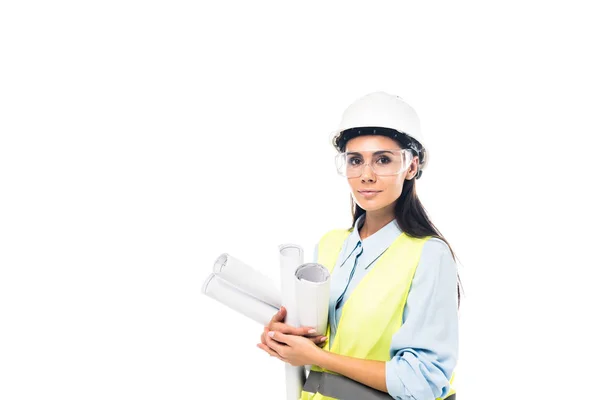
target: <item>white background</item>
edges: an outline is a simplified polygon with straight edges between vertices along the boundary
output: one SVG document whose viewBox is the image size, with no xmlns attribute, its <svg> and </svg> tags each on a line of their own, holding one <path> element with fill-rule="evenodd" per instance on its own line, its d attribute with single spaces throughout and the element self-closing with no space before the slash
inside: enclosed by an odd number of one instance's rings
<svg viewBox="0 0 600 400">
<path fill-rule="evenodd" d="M 458 254 L 465 293 L 461 309 L 459 362 L 455 383 L 461 399 L 548 398 L 598 398 L 598 251 L 595 244 L 598 222 L 596 143 L 600 131 L 599 24 L 591 1 L 416 2 L 213 2 L 150 1 L 50 2 L 5 1 L 0 8 L 0 399 L 283 399 L 283 364 L 255 347 L 262 328 L 199 292 L 218 255 L 226 251 L 278 280 L 278 244 L 291 242 L 304 246 L 307 262 L 323 232 L 351 224 L 348 187 L 335 173 L 329 137 L 346 107 L 359 96 L 379 89 L 399 95 L 416 109 L 431 147 L 432 161 L 418 183 L 418 193 L 431 217 Z"/>
</svg>

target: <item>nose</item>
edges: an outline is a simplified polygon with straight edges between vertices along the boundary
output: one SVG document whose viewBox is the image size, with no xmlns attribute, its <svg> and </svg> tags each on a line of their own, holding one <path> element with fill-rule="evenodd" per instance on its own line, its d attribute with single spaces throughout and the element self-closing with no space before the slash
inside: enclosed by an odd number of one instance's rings
<svg viewBox="0 0 600 400">
<path fill-rule="evenodd" d="M 370 164 L 365 164 L 362 171 L 361 178 L 361 179 L 363 182 L 367 180 L 369 181 L 373 181 L 375 176 L 375 174 Z M 368 170 L 367 168 L 368 166 Z"/>
</svg>

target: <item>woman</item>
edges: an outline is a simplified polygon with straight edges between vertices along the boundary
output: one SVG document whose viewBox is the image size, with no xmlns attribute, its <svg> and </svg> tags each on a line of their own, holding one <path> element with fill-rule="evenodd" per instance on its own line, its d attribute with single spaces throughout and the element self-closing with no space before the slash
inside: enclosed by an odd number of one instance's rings
<svg viewBox="0 0 600 400">
<path fill-rule="evenodd" d="M 302 399 L 445 399 L 454 400 L 456 396 L 451 384 L 458 356 L 458 307 L 460 297 L 454 253 L 449 245 L 429 219 L 416 194 L 415 180 L 420 178 L 428 160 L 416 112 L 399 97 L 378 91 L 360 98 L 345 111 L 340 128 L 332 139 L 338 153 L 336 157 L 337 172 L 347 178 L 351 190 L 353 209 L 353 226 L 349 229 L 337 229 L 324 234 L 316 249 L 316 261 L 329 269 L 332 275 L 327 336 L 315 336 L 310 327 L 294 328 L 283 323 L 286 309 L 280 310 L 264 330 L 259 347 L 271 355 L 295 366 L 313 365 L 303 389 Z"/>
</svg>

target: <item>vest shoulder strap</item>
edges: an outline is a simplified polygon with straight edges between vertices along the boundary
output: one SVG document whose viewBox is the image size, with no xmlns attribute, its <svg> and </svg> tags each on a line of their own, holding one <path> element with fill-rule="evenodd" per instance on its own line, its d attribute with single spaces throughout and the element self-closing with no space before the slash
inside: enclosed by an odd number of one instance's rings
<svg viewBox="0 0 600 400">
<path fill-rule="evenodd" d="M 346 229 L 333 229 L 323 235 L 319 242 L 318 251 L 318 263 L 327 267 L 330 273 L 332 272 L 344 242 L 350 233 L 350 230 Z"/>
</svg>

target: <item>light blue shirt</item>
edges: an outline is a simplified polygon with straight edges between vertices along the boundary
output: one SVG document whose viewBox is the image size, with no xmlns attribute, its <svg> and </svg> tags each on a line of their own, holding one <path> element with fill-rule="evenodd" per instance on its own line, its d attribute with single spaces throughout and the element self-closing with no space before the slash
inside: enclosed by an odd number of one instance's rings
<svg viewBox="0 0 600 400">
<path fill-rule="evenodd" d="M 431 400 L 446 396 L 450 388 L 449 380 L 457 363 L 458 351 L 457 270 L 455 262 L 446 243 L 436 238 L 431 238 L 425 242 L 419 262 L 409 292 L 403 315 L 403 326 L 393 335 L 390 351 L 391 360 L 386 363 L 386 381 L 388 392 L 395 400 Z M 402 232 L 395 219 L 362 241 L 358 233 L 366 215 L 362 215 L 356 222 L 353 230 L 345 241 L 332 273 L 329 310 L 329 321 L 331 329 L 330 343 L 332 343 L 336 333 L 343 306 L 358 283 L 369 271 L 374 262 L 380 257 Z M 314 252 L 314 262 L 317 262 L 318 243 Z"/>
</svg>

